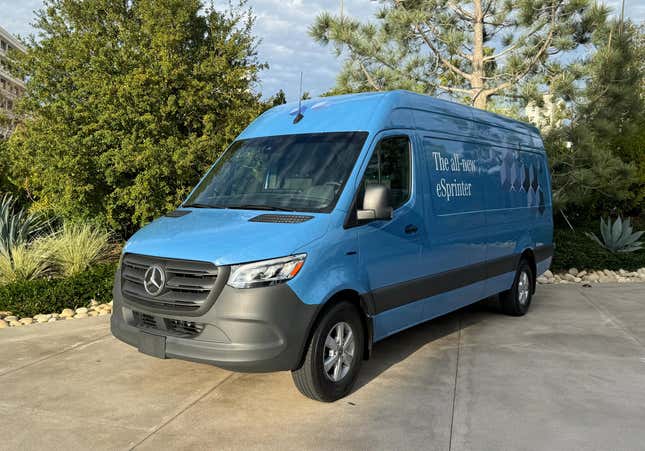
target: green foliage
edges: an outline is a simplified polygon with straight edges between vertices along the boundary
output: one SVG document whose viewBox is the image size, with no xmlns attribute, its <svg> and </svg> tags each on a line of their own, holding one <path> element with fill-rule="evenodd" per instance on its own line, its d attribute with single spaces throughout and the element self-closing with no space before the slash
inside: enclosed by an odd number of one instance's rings
<svg viewBox="0 0 645 451">
<path fill-rule="evenodd" d="M 536 92 L 547 84 L 558 87 L 563 92 L 574 90 L 581 73 L 576 68 L 575 58 L 557 58 L 555 54 L 565 54 L 588 42 L 595 27 L 605 21 L 609 10 L 589 0 L 520 0 L 460 1 L 430 0 L 417 1 L 379 0 L 383 7 L 377 14 L 374 22 L 362 23 L 351 18 L 334 16 L 326 12 L 319 15 L 310 29 L 311 36 L 322 45 L 331 45 L 338 56 L 346 60 L 333 93 L 398 89 L 405 89 L 430 94 L 445 93 L 481 108 L 488 108 L 490 98 L 500 95 L 507 103 Z"/>
<path fill-rule="evenodd" d="M 112 301 L 112 293 L 114 274 L 116 270 L 116 264 L 102 264 L 68 278 L 60 279 L 45 279 L 17 282 L 0 287 L 0 310 L 9 311 L 18 316 L 33 316 L 40 313 L 59 312 L 65 308 L 74 308 L 85 306 L 93 299 L 101 303 L 106 303 Z"/>
<path fill-rule="evenodd" d="M 52 274 L 54 268 L 51 260 L 52 256 L 46 246 L 43 246 L 43 240 L 40 239 L 30 244 L 22 243 L 15 245 L 9 249 L 9 252 L 0 252 L 0 286 L 14 282 L 41 279 L 46 277 Z"/>
<path fill-rule="evenodd" d="M 19 61 L 19 67 L 28 81 L 20 110 L 24 119 L 9 140 L 10 173 L 15 184 L 24 189 L 35 199 L 35 210 L 49 210 L 66 219 L 103 218 L 103 222 L 126 236 L 148 221 L 176 207 L 221 152 L 261 109 L 259 95 L 254 93 L 258 72 L 265 66 L 257 60 L 255 39 L 252 33 L 254 18 L 242 2 L 222 11 L 206 6 L 199 0 L 144 0 L 135 2 L 46 0 L 35 21 L 39 39 L 31 39 L 27 53 Z"/>
<path fill-rule="evenodd" d="M 68 223 L 48 237 L 42 239 L 42 246 L 50 256 L 59 274 L 65 277 L 71 276 L 86 270 L 93 265 L 106 259 L 110 250 L 109 233 L 90 224 L 82 224 Z"/>
<path fill-rule="evenodd" d="M 28 243 L 28 242 L 44 232 L 49 227 L 49 222 L 41 215 L 36 213 L 32 213 L 23 208 L 19 208 L 14 197 L 6 193 L 0 200 L 0 253 L 11 259 L 12 251 L 17 248 Z"/>
<path fill-rule="evenodd" d="M 641 215 L 645 206 L 645 94 L 644 88 L 645 62 L 644 28 L 628 23 L 609 22 L 594 33 L 594 42 L 598 50 L 587 62 L 587 83 L 575 104 L 575 116 L 570 123 L 545 135 L 545 143 L 552 165 L 553 192 L 556 206 L 584 212 L 588 218 L 596 217 L 616 206 L 619 210 L 632 215 Z"/>
<path fill-rule="evenodd" d="M 267 105 L 268 107 L 269 108 L 281 105 L 287 103 L 286 94 L 281 88 L 275 95 L 268 99 Z"/>
<path fill-rule="evenodd" d="M 602 240 L 593 233 L 585 232 L 586 235 L 601 246 L 612 252 L 622 252 L 627 253 L 636 251 L 643 248 L 643 243 L 638 241 L 645 231 L 634 232 L 628 217 L 625 221 L 619 216 L 613 224 L 610 218 L 605 219 L 603 218 L 600 219 L 600 228 Z"/>
<path fill-rule="evenodd" d="M 589 239 L 584 232 L 590 232 L 594 230 L 596 226 L 576 227 L 576 232 L 566 228 L 555 228 L 554 239 L 556 247 L 552 267 L 553 271 L 565 271 L 572 267 L 580 269 L 595 270 L 609 269 L 614 270 L 624 269 L 628 271 L 633 271 L 645 267 L 645 250 L 641 250 L 631 253 L 613 253 Z"/>
</svg>

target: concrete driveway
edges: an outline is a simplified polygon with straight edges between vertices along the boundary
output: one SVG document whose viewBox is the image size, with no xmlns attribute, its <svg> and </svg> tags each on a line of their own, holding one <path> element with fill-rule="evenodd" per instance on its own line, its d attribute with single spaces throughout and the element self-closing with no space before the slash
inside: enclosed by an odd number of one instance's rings
<svg viewBox="0 0 645 451">
<path fill-rule="evenodd" d="M 530 313 L 521 319 L 502 316 L 490 300 L 414 328 L 376 345 L 373 359 L 365 363 L 357 389 L 347 398 L 330 405 L 304 399 L 293 387 L 289 373 L 259 374 L 236 374 L 205 365 L 172 360 L 159 360 L 140 354 L 110 336 L 108 320 L 96 318 L 0 330 L 0 449 L 141 449 L 369 449 L 508 450 L 643 449 L 645 441 L 645 284 L 592 286 L 554 285 L 540 287 Z"/>
</svg>

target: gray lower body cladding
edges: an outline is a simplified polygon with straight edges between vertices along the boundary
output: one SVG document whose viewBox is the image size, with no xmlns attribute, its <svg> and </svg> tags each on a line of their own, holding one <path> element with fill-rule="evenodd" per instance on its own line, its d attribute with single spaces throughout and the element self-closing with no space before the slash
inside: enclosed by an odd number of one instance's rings
<svg viewBox="0 0 645 451">
<path fill-rule="evenodd" d="M 148 354 L 163 358 L 176 358 L 210 364 L 234 371 L 251 372 L 262 372 L 292 370 L 299 366 L 310 328 L 318 311 L 318 306 L 304 304 L 287 284 L 252 289 L 237 289 L 227 286 L 222 290 L 213 306 L 201 316 L 183 316 L 179 314 L 159 313 L 130 302 L 121 295 L 120 276 L 118 272 L 115 278 L 113 314 L 111 320 L 111 331 L 114 336 Z"/>
</svg>

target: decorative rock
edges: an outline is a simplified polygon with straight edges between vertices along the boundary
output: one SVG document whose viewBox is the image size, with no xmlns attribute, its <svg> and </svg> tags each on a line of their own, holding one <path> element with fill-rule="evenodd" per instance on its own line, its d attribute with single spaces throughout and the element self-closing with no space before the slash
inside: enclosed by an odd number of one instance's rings
<svg viewBox="0 0 645 451">
<path fill-rule="evenodd" d="M 33 323 L 34 322 L 33 318 L 28 317 L 24 318 L 23 318 L 18 321 L 24 325 L 29 325 Z"/>
<path fill-rule="evenodd" d="M 88 308 L 82 307 L 75 309 L 76 314 L 87 314 L 88 312 Z"/>
<path fill-rule="evenodd" d="M 564 279 L 570 282 L 576 282 L 576 277 L 570 273 L 568 273 L 564 275 Z"/>
<path fill-rule="evenodd" d="M 98 316 L 105 316 L 109 315 L 109 312 L 104 310 L 102 310 L 98 312 Z"/>
<path fill-rule="evenodd" d="M 79 312 L 72 318 L 76 319 L 87 318 L 89 316 L 87 312 Z"/>
<path fill-rule="evenodd" d="M 75 318 L 72 316 L 67 316 L 62 318 L 64 318 L 64 320 L 72 320 Z"/>
<path fill-rule="evenodd" d="M 599 280 L 599 276 L 596 274 L 595 273 L 587 275 L 586 279 L 591 282 L 598 282 Z"/>
<path fill-rule="evenodd" d="M 60 315 L 62 317 L 73 317 L 74 315 L 74 311 L 71 309 L 67 308 L 63 310 Z"/>
<path fill-rule="evenodd" d="M 54 317 L 50 318 L 47 322 L 49 323 L 58 321 L 58 319 Z"/>
<path fill-rule="evenodd" d="M 3 318 L 5 321 L 10 323 L 12 321 L 18 321 L 18 319 L 17 317 L 13 315 L 10 315 Z"/>
<path fill-rule="evenodd" d="M 95 311 L 90 311 L 89 313 L 88 311 L 88 316 L 93 317 L 98 316 L 99 314 L 99 312 Z"/>
<path fill-rule="evenodd" d="M 587 276 L 587 271 L 585 270 L 581 271 L 577 274 L 578 275 L 576 276 L 581 278 L 585 276 L 586 274 Z"/>
<path fill-rule="evenodd" d="M 95 307 L 99 305 L 98 301 L 97 301 L 93 299 L 93 300 L 90 301 L 90 305 L 91 307 Z"/>
<path fill-rule="evenodd" d="M 52 318 L 56 318 L 55 319 L 59 318 L 60 315 L 57 313 L 54 313 L 50 314 L 51 319 Z"/>
<path fill-rule="evenodd" d="M 9 323 L 5 321 L 2 319 L 0 319 L 0 329 L 9 327 Z"/>
<path fill-rule="evenodd" d="M 549 279 L 554 277 L 553 273 L 549 270 L 548 270 L 542 275 L 545 277 Z"/>
<path fill-rule="evenodd" d="M 2 319 L 4 318 L 12 315 L 12 312 L 8 311 L 0 311 L 0 319 Z"/>
<path fill-rule="evenodd" d="M 19 327 L 24 325 L 20 322 L 16 320 L 13 320 L 9 322 L 9 325 L 12 327 Z"/>
<path fill-rule="evenodd" d="M 574 268 L 569 269 L 568 274 L 569 274 L 573 276 L 577 276 L 579 272 L 577 268 L 573 267 Z"/>
</svg>

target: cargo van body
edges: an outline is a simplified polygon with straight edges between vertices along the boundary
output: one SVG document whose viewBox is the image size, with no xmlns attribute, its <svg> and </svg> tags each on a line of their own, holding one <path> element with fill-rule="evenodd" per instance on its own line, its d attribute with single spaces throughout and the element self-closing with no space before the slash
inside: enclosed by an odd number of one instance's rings
<svg viewBox="0 0 645 451">
<path fill-rule="evenodd" d="M 369 358 L 374 343 L 404 329 L 499 293 L 504 312 L 522 316 L 528 309 L 537 277 L 549 268 L 554 248 L 550 177 L 542 139 L 533 126 L 462 105 L 404 91 L 320 98 L 273 108 L 256 119 L 223 154 L 181 207 L 140 230 L 127 242 L 115 280 L 112 331 L 116 337 L 151 355 L 204 362 L 238 371 L 292 371 L 296 385 L 306 396 L 325 401 L 337 399 L 350 391 L 362 359 Z"/>
</svg>

